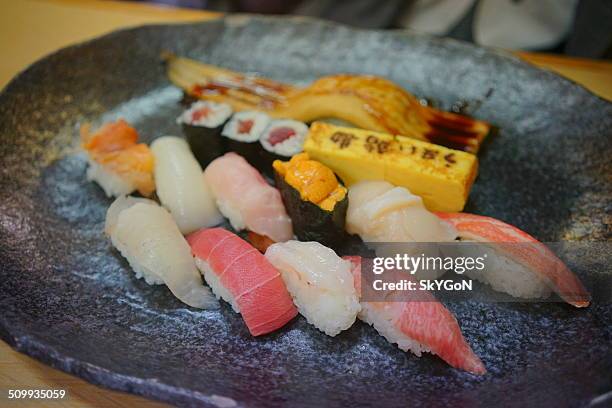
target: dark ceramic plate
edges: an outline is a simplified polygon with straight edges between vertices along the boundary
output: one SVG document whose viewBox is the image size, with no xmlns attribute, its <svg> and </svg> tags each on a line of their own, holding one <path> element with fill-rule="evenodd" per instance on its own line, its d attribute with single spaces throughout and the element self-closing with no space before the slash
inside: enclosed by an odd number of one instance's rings
<svg viewBox="0 0 612 408">
<path fill-rule="evenodd" d="M 504 219 L 545 240 L 609 240 L 612 106 L 569 81 L 530 66 L 510 56 L 453 41 L 399 32 L 359 31 L 311 20 L 236 17 L 193 25 L 144 27 L 115 33 L 53 54 L 18 76 L 0 95 L 0 207 L 0 335 L 16 349 L 97 384 L 185 406 L 193 405 L 266 407 L 275 406 L 397 406 L 586 405 L 611 389 L 610 327 L 612 307 L 598 302 L 582 311 L 560 303 L 537 304 L 464 302 L 452 305 L 467 339 L 489 370 L 482 378 L 453 369 L 434 356 L 415 357 L 392 346 L 361 322 L 335 338 L 327 337 L 298 318 L 277 333 L 261 338 L 251 338 L 239 316 L 225 306 L 218 312 L 191 310 L 172 297 L 165 287 L 151 287 L 136 278 L 102 234 L 105 211 L 110 202 L 98 186 L 86 181 L 84 158 L 72 154 L 79 122 L 99 123 L 124 116 L 148 141 L 165 133 L 180 134 L 174 119 L 179 112 L 180 92 L 169 84 L 157 56 L 165 49 L 241 71 L 257 71 L 276 79 L 303 82 L 321 75 L 340 72 L 369 73 L 389 77 L 417 95 L 430 98 L 447 108 L 457 101 L 469 101 L 473 115 L 496 124 L 502 130 L 481 152 L 481 173 L 471 196 L 468 210 Z"/>
</svg>

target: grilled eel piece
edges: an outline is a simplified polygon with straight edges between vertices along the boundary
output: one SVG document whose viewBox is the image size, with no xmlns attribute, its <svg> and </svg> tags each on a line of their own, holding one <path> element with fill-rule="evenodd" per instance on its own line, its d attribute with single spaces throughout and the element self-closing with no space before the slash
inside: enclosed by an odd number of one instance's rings
<svg viewBox="0 0 612 408">
<path fill-rule="evenodd" d="M 192 97 L 230 104 L 236 110 L 259 110 L 278 118 L 290 118 L 307 123 L 322 118 L 336 118 L 365 129 L 399 135 L 403 135 L 475 154 L 490 130 L 490 124 L 460 115 L 424 106 L 412 95 L 390 81 L 376 76 L 343 74 L 325 76 L 303 88 L 278 82 L 250 74 L 243 74 L 178 56 L 165 52 L 162 56 L 167 65 L 167 73 L 170 80 Z"/>
</svg>

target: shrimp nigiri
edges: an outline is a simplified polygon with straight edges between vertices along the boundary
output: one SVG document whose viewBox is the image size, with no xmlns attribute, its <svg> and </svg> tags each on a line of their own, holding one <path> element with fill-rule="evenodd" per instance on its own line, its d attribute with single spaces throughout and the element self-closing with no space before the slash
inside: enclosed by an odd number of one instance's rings
<svg viewBox="0 0 612 408">
<path fill-rule="evenodd" d="M 143 278 L 149 284 L 165 284 L 178 299 L 190 306 L 200 308 L 217 308 L 218 304 L 207 287 L 203 286 L 202 279 L 196 268 L 189 246 L 169 213 L 152 200 L 121 196 L 108 209 L 106 218 L 105 231 L 114 245 L 127 260 L 138 278 Z"/>
<path fill-rule="evenodd" d="M 513 296 L 525 298 L 546 296 L 553 289 L 565 302 L 577 307 L 587 307 L 590 302 L 590 295 L 576 275 L 546 246 L 527 233 L 513 226 L 493 218 L 465 213 L 444 213 L 438 212 L 438 217 L 446 222 L 457 230 L 459 236 L 462 240 L 486 243 L 494 249 L 498 258 L 502 260 L 507 267 L 502 270 L 492 270 L 488 268 L 481 272 L 467 272 L 477 279 L 489 284 L 496 290 L 507 293 Z"/>
<path fill-rule="evenodd" d="M 421 290 L 418 294 L 418 300 L 410 301 L 405 301 L 406 294 L 392 293 L 385 296 L 386 301 L 361 302 L 361 310 L 358 315 L 359 319 L 371 325 L 384 337 L 390 342 L 395 343 L 404 351 L 410 351 L 419 357 L 423 351 L 434 353 L 452 366 L 476 374 L 484 374 L 486 369 L 482 362 L 474 352 L 464 338 L 456 319 L 446 307 L 426 291 Z M 361 256 L 348 256 L 343 258 L 349 260 L 352 266 L 351 270 L 357 292 L 361 294 Z"/>
<path fill-rule="evenodd" d="M 265 256 L 280 272 L 299 311 L 310 324 L 332 337 L 352 326 L 360 309 L 357 293 L 353 281 L 350 262 L 342 259 L 332 250 L 317 242 L 301 242 L 292 240 L 282 243 L 276 243 L 268 247 Z"/>
<path fill-rule="evenodd" d="M 150 196 L 156 188 L 153 179 L 154 158 L 150 150 L 146 144 L 137 144 L 138 134 L 136 130 L 128 125 L 125 121 L 120 119 L 116 122 L 108 123 L 104 125 L 94 133 L 90 133 L 90 127 L 87 123 L 80 128 L 81 146 L 88 154 L 89 167 L 87 173 L 87 178 L 96 182 L 103 188 L 107 196 L 118 196 L 128 194 L 136 190 L 144 196 Z"/>
<path fill-rule="evenodd" d="M 298 314 L 279 272 L 259 251 L 236 235 L 222 228 L 202 229 L 187 236 L 197 266 L 216 295 L 231 304 L 235 312 L 240 313 L 250 332 L 254 336 L 269 333 L 283 326 Z"/>
</svg>

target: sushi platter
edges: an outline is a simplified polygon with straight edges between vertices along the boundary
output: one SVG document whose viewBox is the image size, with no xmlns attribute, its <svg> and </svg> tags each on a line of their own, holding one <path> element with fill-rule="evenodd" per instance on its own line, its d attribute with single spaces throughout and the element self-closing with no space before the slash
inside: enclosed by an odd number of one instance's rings
<svg viewBox="0 0 612 408">
<path fill-rule="evenodd" d="M 314 20 L 233 16 L 210 22 L 179 26 L 153 26 L 118 32 L 50 55 L 18 76 L 0 95 L 0 160 L 3 166 L 0 233 L 0 336 L 15 348 L 94 383 L 182 406 L 362 406 L 501 405 L 582 406 L 600 400 L 610 389 L 612 306 L 605 293 L 612 280 L 605 248 L 610 239 L 612 105 L 572 83 L 499 52 L 408 33 L 355 30 Z M 365 295 L 372 258 L 382 258 L 386 244 L 428 244 L 451 247 L 462 260 L 480 245 L 495 254 L 494 268 L 469 275 L 483 291 L 508 300 L 497 302 L 476 298 L 451 301 L 428 291 L 404 298 L 395 290 L 374 301 Z M 587 262 L 559 258 L 545 242 L 603 245 Z M 433 278 L 457 272 L 440 267 Z M 404 281 L 417 284 L 427 278 L 407 276 Z"/>
</svg>

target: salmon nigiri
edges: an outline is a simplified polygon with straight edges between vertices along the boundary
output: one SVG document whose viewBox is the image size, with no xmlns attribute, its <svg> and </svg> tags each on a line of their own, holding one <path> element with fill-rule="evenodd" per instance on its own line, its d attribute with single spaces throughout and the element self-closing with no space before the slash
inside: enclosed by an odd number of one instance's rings
<svg viewBox="0 0 612 408">
<path fill-rule="evenodd" d="M 204 177 L 211 190 L 220 210 L 230 221 L 234 229 L 239 230 L 246 229 L 256 233 L 260 236 L 269 238 L 275 242 L 283 242 L 293 238 L 293 230 L 291 220 L 288 216 L 278 190 L 268 184 L 261 174 L 240 155 L 231 152 L 212 161 L 206 168 L 204 172 Z"/>
<path fill-rule="evenodd" d="M 204 275 L 206 281 L 216 295 L 231 304 L 234 310 L 241 314 L 251 334 L 255 336 L 269 333 L 283 326 L 297 315 L 296 309 L 279 272 L 259 251 L 236 235 L 222 228 L 202 229 L 186 237 L 196 261 L 196 265 Z"/>
<path fill-rule="evenodd" d="M 458 231 L 459 237 L 463 240 L 480 242 L 490 244 L 509 269 L 505 270 L 486 270 L 473 276 L 491 285 L 493 289 L 507 293 L 516 297 L 540 297 L 549 293 L 552 288 L 563 300 L 576 307 L 587 307 L 590 302 L 590 295 L 576 275 L 546 246 L 527 233 L 511 225 L 490 217 L 463 213 L 446 213 L 438 212 L 437 215 Z"/>
<path fill-rule="evenodd" d="M 359 319 L 371 325 L 391 343 L 396 343 L 400 349 L 412 352 L 419 357 L 424 350 L 437 355 L 452 366 L 476 374 L 486 374 L 486 369 L 479 357 L 475 354 L 464 338 L 456 319 L 446 307 L 426 291 L 420 290 L 414 301 L 406 301 L 406 294 L 392 293 L 385 296 L 388 301 L 371 302 L 361 301 L 361 310 L 358 315 Z M 343 258 L 349 260 L 352 265 L 351 271 L 356 290 L 361 294 L 361 256 L 347 256 Z M 396 294 L 398 299 L 393 300 Z"/>
<path fill-rule="evenodd" d="M 107 196 L 119 196 L 131 193 L 136 190 L 144 196 L 150 196 L 156 188 L 153 179 L 153 170 L 154 160 L 151 152 L 146 144 L 137 144 L 138 134 L 136 130 L 127 124 L 122 118 L 116 122 L 107 123 L 92 134 L 88 123 L 80 128 L 81 144 L 84 150 L 88 153 L 89 165 L 87 176 L 89 180 L 96 181 L 104 190 Z"/>
</svg>

